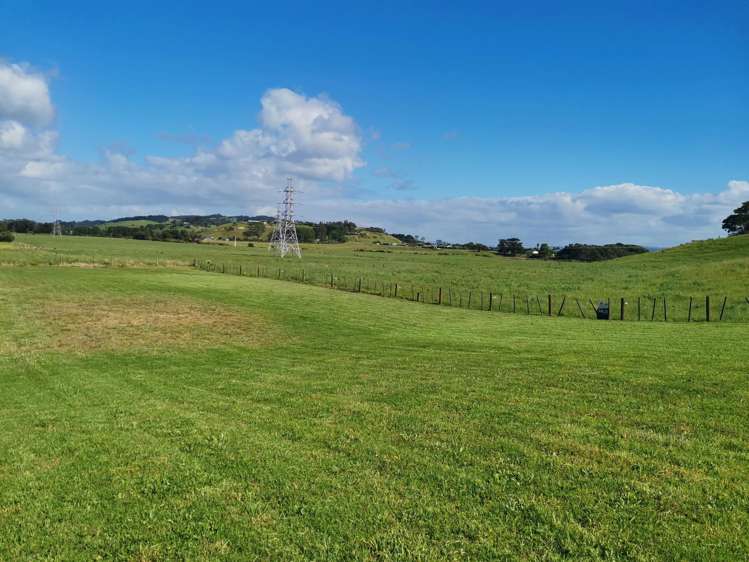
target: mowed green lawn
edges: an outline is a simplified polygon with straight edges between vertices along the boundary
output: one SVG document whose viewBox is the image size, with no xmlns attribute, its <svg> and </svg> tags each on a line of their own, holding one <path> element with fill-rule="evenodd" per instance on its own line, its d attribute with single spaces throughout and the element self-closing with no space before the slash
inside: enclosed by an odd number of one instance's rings
<svg viewBox="0 0 749 562">
<path fill-rule="evenodd" d="M 749 557 L 749 368 L 747 362 L 748 325 L 604 322 L 480 312 L 425 305 L 283 282 L 163 268 L 2 267 L 0 279 L 0 559 L 341 559 L 476 559 L 739 560 Z"/>
</svg>

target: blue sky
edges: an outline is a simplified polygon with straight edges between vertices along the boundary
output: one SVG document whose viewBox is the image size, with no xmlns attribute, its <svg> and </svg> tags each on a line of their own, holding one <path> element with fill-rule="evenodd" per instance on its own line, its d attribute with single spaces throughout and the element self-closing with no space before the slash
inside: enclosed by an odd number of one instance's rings
<svg viewBox="0 0 749 562">
<path fill-rule="evenodd" d="M 455 3 L 451 6 L 428 3 L 276 3 L 260 6 L 216 2 L 187 6 L 177 3 L 132 3 L 120 8 L 100 3 L 0 2 L 0 59 L 44 76 L 55 113 L 56 155 L 81 165 L 97 165 L 105 151 L 125 154 L 133 164 L 147 166 L 146 157 L 189 158 L 199 148 L 211 149 L 238 131 L 257 128 L 261 97 L 269 90 L 287 88 L 305 96 L 331 100 L 354 122 L 360 139 L 357 154 L 363 164 L 342 177 L 317 177 L 317 183 L 340 201 L 359 202 L 352 215 L 372 200 L 447 200 L 458 197 L 495 199 L 539 196 L 560 192 L 575 194 L 601 186 L 628 184 L 670 190 L 682 197 L 716 195 L 749 177 L 749 5 L 745 2 L 691 2 Z M 397 220 L 390 227 L 419 228 L 427 224 Z M 317 215 L 333 205 L 309 208 Z M 230 211 L 231 203 L 222 200 L 220 209 Z"/>
</svg>

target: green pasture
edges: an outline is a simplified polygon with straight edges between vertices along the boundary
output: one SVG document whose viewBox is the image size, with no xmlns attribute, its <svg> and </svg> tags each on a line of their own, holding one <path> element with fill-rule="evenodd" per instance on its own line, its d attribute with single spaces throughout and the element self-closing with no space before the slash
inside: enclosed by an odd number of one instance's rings
<svg viewBox="0 0 749 562">
<path fill-rule="evenodd" d="M 508 312 L 512 310 L 512 296 L 516 297 L 515 310 L 520 313 L 541 314 L 548 311 L 548 295 L 552 295 L 552 312 L 557 315 L 565 298 L 562 313 L 570 316 L 593 315 L 593 305 L 610 300 L 613 318 L 619 318 L 621 298 L 625 300 L 625 319 L 686 321 L 689 317 L 689 303 L 692 299 L 692 321 L 706 320 L 706 296 L 710 296 L 711 320 L 718 320 L 722 311 L 724 321 L 749 321 L 749 235 L 691 243 L 672 249 L 603 262 L 589 263 L 502 258 L 490 253 L 433 250 L 379 245 L 369 242 L 303 246 L 303 260 L 277 258 L 269 253 L 265 244 L 246 245 L 186 244 L 101 238 L 20 235 L 13 251 L 0 251 L 0 263 L 31 264 L 97 263 L 115 267 L 134 265 L 188 266 L 196 260 L 209 261 L 231 271 L 260 272 L 262 276 L 301 279 L 320 285 L 329 284 L 330 276 L 334 276 L 336 286 L 352 289 L 361 285 L 365 292 L 381 293 L 399 285 L 399 297 L 437 300 L 441 287 L 444 300 L 455 306 L 488 307 L 490 292 L 494 308 Z"/>
<path fill-rule="evenodd" d="M 0 559 L 237 560 L 498 560 L 740 560 L 749 557 L 749 383 L 745 350 L 749 327 L 741 324 L 599 322 L 451 309 L 279 281 L 208 273 L 186 268 L 2 267 L 0 276 Z M 122 257 L 131 243 L 108 240 Z M 490 257 L 451 258 L 489 262 Z M 174 243 L 174 252 L 194 249 Z"/>
<path fill-rule="evenodd" d="M 139 227 L 151 225 L 163 224 L 156 221 L 145 219 L 134 219 L 132 220 L 126 220 L 109 222 L 102 225 L 103 228 L 110 227 Z"/>
</svg>

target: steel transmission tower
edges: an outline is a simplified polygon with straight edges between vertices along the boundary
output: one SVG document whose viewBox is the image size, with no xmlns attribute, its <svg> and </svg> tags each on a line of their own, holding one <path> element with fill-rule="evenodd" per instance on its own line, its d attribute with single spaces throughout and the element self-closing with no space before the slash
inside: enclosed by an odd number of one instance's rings
<svg viewBox="0 0 749 562">
<path fill-rule="evenodd" d="M 286 187 L 282 190 L 283 198 L 278 210 L 276 221 L 270 243 L 269 250 L 273 249 L 278 252 L 282 258 L 291 253 L 301 259 L 301 254 L 294 219 L 294 196 L 295 190 L 292 178 L 288 177 Z"/>
<path fill-rule="evenodd" d="M 61 223 L 59 219 L 59 214 L 56 210 L 55 215 L 55 219 L 53 224 L 52 233 L 53 236 L 62 236 L 62 228 Z"/>
</svg>

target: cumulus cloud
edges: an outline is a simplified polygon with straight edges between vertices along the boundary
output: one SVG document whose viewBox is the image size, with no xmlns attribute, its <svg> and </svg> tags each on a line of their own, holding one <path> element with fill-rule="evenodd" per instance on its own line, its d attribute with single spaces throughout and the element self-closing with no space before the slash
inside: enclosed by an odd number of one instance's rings
<svg viewBox="0 0 749 562">
<path fill-rule="evenodd" d="M 662 188 L 628 183 L 591 188 L 577 193 L 560 193 L 508 198 L 463 197 L 435 200 L 406 200 L 402 199 L 355 201 L 347 203 L 347 216 L 364 223 L 383 226 L 392 231 L 408 230 L 428 237 L 459 241 L 473 240 L 494 243 L 500 237 L 518 236 L 530 243 L 547 242 L 562 244 L 574 242 L 602 243 L 618 241 L 660 246 L 720 235 L 720 221 L 743 201 L 749 199 L 749 181 L 731 181 L 723 191 L 715 194 L 683 194 Z M 338 205 L 330 201 L 326 210 L 331 216 Z M 320 212 L 325 215 L 326 204 Z"/>
<path fill-rule="evenodd" d="M 44 126 L 50 123 L 54 115 L 54 110 L 50 99 L 48 85 L 44 76 L 31 70 L 27 65 L 5 63 L 0 60 L 0 119 L 13 120 L 33 126 Z"/>
<path fill-rule="evenodd" d="M 66 218 L 105 218 L 132 214 L 236 212 L 266 214 L 275 207 L 279 190 L 288 175 L 295 175 L 302 190 L 300 213 L 311 220 L 346 219 L 445 240 L 494 242 L 499 237 L 518 236 L 528 243 L 606 242 L 617 241 L 662 245 L 719 235 L 721 219 L 749 196 L 749 181 L 733 180 L 718 193 L 686 194 L 671 189 L 627 183 L 589 188 L 576 193 L 551 193 L 522 197 L 459 197 L 439 199 L 364 199 L 346 190 L 345 185 L 364 164 L 362 157 L 362 135 L 354 119 L 346 114 L 338 103 L 325 96 L 310 97 L 285 89 L 270 89 L 261 97 L 257 128 L 240 129 L 213 146 L 200 145 L 189 157 L 175 158 L 147 155 L 142 163 L 133 160 L 131 151 L 113 147 L 104 151 L 100 163 L 90 164 L 68 159 L 57 152 L 58 133 L 50 127 L 54 114 L 45 77 L 26 66 L 0 63 L 0 216 L 25 216 L 47 220 L 50 208 L 59 207 Z M 381 167 L 370 174 L 386 189 L 404 193 L 415 186 L 412 181 L 391 168 Z M 400 142 L 397 148 L 406 149 L 409 145 Z"/>
<path fill-rule="evenodd" d="M 191 156 L 182 158 L 146 157 L 144 165 L 133 161 L 129 150 L 105 149 L 101 162 L 95 165 L 74 162 L 56 153 L 57 133 L 47 130 L 33 131 L 16 120 L 0 121 L 0 187 L 5 197 L 6 215 L 14 208 L 16 214 L 38 215 L 37 206 L 47 207 L 46 197 L 87 203 L 88 207 L 76 204 L 76 208 L 86 209 L 85 216 L 101 213 L 108 215 L 121 213 L 120 209 L 137 209 L 141 212 L 154 212 L 167 206 L 183 209 L 214 209 L 266 207 L 276 200 L 278 187 L 284 184 L 286 176 L 293 175 L 312 193 L 322 192 L 326 183 L 340 183 L 365 164 L 361 158 L 361 138 L 355 122 L 336 102 L 323 96 L 308 97 L 287 89 L 271 89 L 262 96 L 258 128 L 238 130 L 212 148 L 199 148 Z"/>
</svg>

